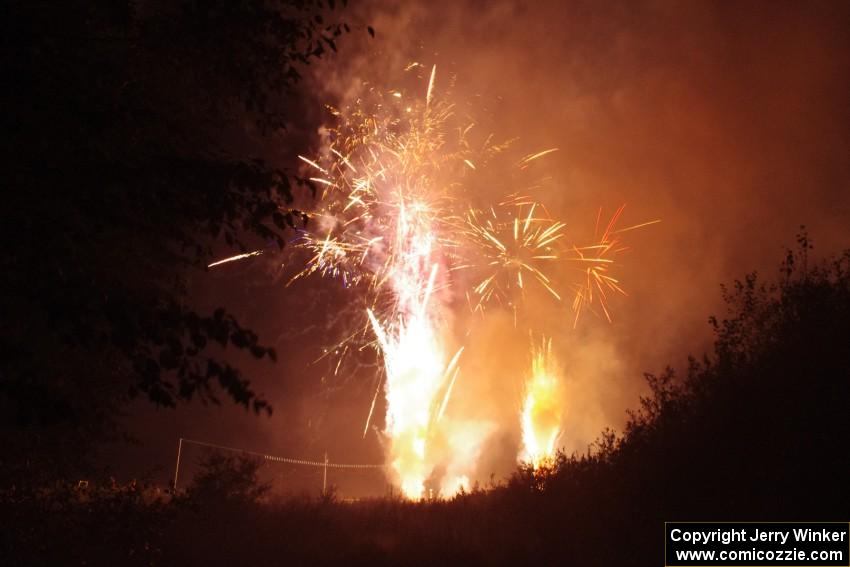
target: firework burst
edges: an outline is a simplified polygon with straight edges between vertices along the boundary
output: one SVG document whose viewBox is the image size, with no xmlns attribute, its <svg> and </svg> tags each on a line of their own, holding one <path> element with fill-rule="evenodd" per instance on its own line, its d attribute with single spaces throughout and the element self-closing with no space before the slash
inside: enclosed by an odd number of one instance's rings
<svg viewBox="0 0 850 567">
<path fill-rule="evenodd" d="M 509 202 L 500 204 L 500 215 L 494 206 L 484 212 L 470 209 L 462 220 L 460 232 L 461 244 L 459 248 L 466 257 L 454 266 L 454 270 L 470 270 L 478 280 L 470 287 L 475 299 L 471 302 L 474 311 L 483 310 L 485 305 L 492 303 L 516 307 L 517 296 L 522 299 L 528 281 L 536 282 L 557 300 L 561 299 L 545 269 L 559 258 L 557 246 L 564 235 L 564 224 L 539 214 L 541 208 L 536 202 L 528 205 Z"/>
<path fill-rule="evenodd" d="M 610 321 L 608 295 L 625 292 L 612 273 L 613 258 L 624 250 L 619 234 L 636 227 L 616 230 L 622 207 L 590 246 L 568 244 L 565 223 L 551 217 L 542 203 L 516 192 L 492 205 L 472 205 L 467 181 L 507 148 L 486 142 L 476 153 L 467 139 L 473 125 L 458 125 L 452 105 L 442 101 L 435 88 L 436 68 L 431 69 L 424 97 L 372 88 L 351 107 L 332 111 L 337 126 L 324 130 L 325 149 L 317 158 L 300 157 L 319 192 L 318 205 L 295 245 L 309 257 L 304 268 L 291 281 L 314 275 L 338 279 L 347 287 L 360 289 L 366 299 L 361 321 L 351 327 L 357 329 L 333 351 L 352 352 L 351 340 L 362 340 L 378 349 L 385 368 L 369 409 L 363 436 L 367 434 L 381 391 L 387 403 L 384 429 L 390 473 L 407 496 L 420 499 L 437 468 L 447 471 L 440 484 L 446 496 L 468 485 L 469 456 L 478 454 L 488 427 L 451 415 L 451 398 L 457 382 L 462 380 L 461 362 L 463 347 L 455 343 L 450 323 L 456 297 L 467 297 L 474 312 L 484 313 L 490 305 L 510 306 L 515 312 L 530 285 L 540 288 L 556 302 L 572 284 L 575 322 L 584 309 L 598 304 Z M 524 458 L 536 466 L 551 455 L 561 432 L 561 377 L 548 340 L 535 350 L 521 415 Z M 535 161 L 556 151 L 552 148 L 527 155 L 513 164 L 519 173 L 528 170 Z M 567 263 L 579 277 L 573 284 L 555 280 L 555 269 Z"/>
<path fill-rule="evenodd" d="M 535 470 L 552 463 L 556 453 L 556 445 L 562 432 L 561 426 L 564 410 L 564 397 L 561 370 L 553 353 L 551 339 L 544 338 L 539 347 L 532 347 L 531 371 L 526 381 L 525 392 L 521 414 L 522 445 L 520 460 L 529 463 Z"/>
<path fill-rule="evenodd" d="M 601 233 L 599 231 L 602 212 L 601 207 L 597 215 L 594 243 L 586 246 L 572 245 L 570 249 L 571 255 L 565 255 L 580 275 L 579 280 L 572 285 L 574 291 L 572 306 L 574 314 L 573 327 L 577 325 L 582 311 L 586 308 L 592 309 L 595 304 L 600 307 L 605 318 L 610 322 L 612 320 L 609 307 L 609 298 L 612 294 L 627 295 L 619 280 L 612 275 L 616 256 L 630 249 L 622 242 L 621 234 L 633 230 L 661 222 L 656 220 L 620 229 L 616 228 L 626 206 L 622 204 L 615 212 Z"/>
</svg>

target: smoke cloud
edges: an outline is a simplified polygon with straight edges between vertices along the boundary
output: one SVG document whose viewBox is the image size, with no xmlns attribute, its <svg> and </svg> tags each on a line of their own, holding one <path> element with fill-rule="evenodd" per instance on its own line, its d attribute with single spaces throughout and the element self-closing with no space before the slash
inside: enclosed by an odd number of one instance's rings
<svg viewBox="0 0 850 567">
<path fill-rule="evenodd" d="M 850 33 L 850 5 L 844 2 L 715 2 L 475 1 L 442 0 L 418 3 L 369 2 L 353 6 L 346 16 L 355 32 L 341 40 L 338 53 L 315 65 L 308 86 L 316 99 L 338 107 L 351 103 L 370 85 L 424 90 L 428 78 L 401 71 L 414 61 L 427 70 L 436 64 L 438 91 L 450 93 L 458 114 L 476 122 L 477 136 L 513 141 L 517 152 L 528 153 L 554 147 L 560 149 L 535 165 L 534 178 L 544 181 L 534 194 L 577 240 L 591 240 L 600 206 L 604 218 L 625 202 L 623 226 L 660 218 L 661 223 L 627 234 L 632 249 L 620 257 L 617 274 L 630 297 L 612 297 L 613 322 L 587 315 L 574 327 L 568 303 L 558 305 L 544 295 L 529 297 L 526 315 L 551 337 L 563 371 L 566 401 L 561 444 L 568 452 L 585 450 L 605 427 L 620 428 L 644 391 L 643 372 L 684 366 L 687 353 L 700 355 L 711 345 L 706 317 L 723 312 L 718 285 L 755 269 L 770 276 L 803 223 L 808 227 L 818 253 L 830 254 L 850 245 Z M 241 424 L 225 441 L 312 456 L 327 448 L 338 461 L 380 462 L 383 449 L 378 435 L 361 436 L 380 363 L 351 372 L 346 381 L 329 381 L 327 368 L 309 363 L 329 341 L 327 314 L 353 308 L 331 281 L 264 288 L 265 305 L 240 288 L 244 280 L 220 278 L 210 291 L 211 303 L 237 304 L 245 322 L 278 339 L 278 351 L 293 354 L 274 370 L 260 369 L 260 388 L 279 408 L 273 419 Z M 486 438 L 471 479 L 483 481 L 508 474 L 515 467 L 520 438 L 518 418 L 530 341 L 507 310 L 454 322 L 469 332 L 449 413 L 482 423 L 478 433 Z M 339 479 L 344 491 L 375 494 L 383 487 L 372 477 L 362 481 Z M 314 150 L 321 148 L 321 135 L 315 133 Z M 195 428 L 211 421 L 195 416 Z M 367 24 L 375 29 L 374 39 L 364 31 Z"/>
</svg>

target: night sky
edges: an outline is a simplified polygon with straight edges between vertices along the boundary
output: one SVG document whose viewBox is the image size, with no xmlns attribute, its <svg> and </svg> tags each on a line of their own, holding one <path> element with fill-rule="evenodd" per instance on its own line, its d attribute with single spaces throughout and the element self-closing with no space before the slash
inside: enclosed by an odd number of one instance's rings
<svg viewBox="0 0 850 567">
<path fill-rule="evenodd" d="M 437 67 L 437 87 L 450 88 L 460 112 L 473 115 L 499 139 L 517 138 L 515 145 L 529 153 L 556 146 L 560 150 L 535 167 L 549 180 L 537 197 L 577 235 L 590 235 L 599 206 L 608 214 L 625 202 L 624 225 L 660 218 L 662 223 L 632 233 L 619 272 L 630 297 L 613 299 L 613 323 L 589 315 L 573 330 L 569 306 L 533 302 L 531 309 L 560 345 L 571 393 L 562 443 L 568 451 L 584 451 L 604 427 L 620 428 L 645 389 L 642 373 L 685 367 L 687 354 L 701 355 L 711 343 L 708 315 L 723 314 L 719 286 L 754 269 L 772 276 L 804 223 L 819 257 L 846 247 L 850 233 L 850 2 L 475 2 L 437 1 L 398 6 L 393 2 L 357 2 L 348 15 L 353 24 L 373 26 L 376 35 L 357 34 L 341 39 L 339 52 L 314 63 L 301 87 L 315 106 L 304 108 L 285 134 L 262 138 L 249 126 L 233 135 L 233 144 L 252 147 L 284 166 L 298 167 L 293 154 L 309 155 L 320 148 L 319 125 L 329 119 L 321 104 L 346 105 L 366 81 L 390 89 L 409 61 Z M 258 417 L 225 401 L 220 408 L 194 403 L 175 412 L 138 401 L 123 420 L 141 444 L 109 447 L 101 459 L 123 479 L 147 475 L 162 483 L 172 474 L 177 438 L 181 436 L 278 455 L 320 460 L 326 450 L 334 462 L 379 463 L 384 459 L 377 433 L 361 434 L 380 365 L 366 354 L 360 367 L 333 378 L 328 360 L 312 364 L 333 341 L 352 298 L 337 282 L 312 278 L 284 286 L 297 269 L 298 255 L 282 253 L 231 264 L 192 276 L 191 300 L 200 310 L 224 305 L 279 352 L 279 363 L 235 357 L 275 409 L 271 418 Z M 505 476 L 515 467 L 518 438 L 516 385 L 510 380 L 510 359 L 528 347 L 515 343 L 507 312 L 471 330 L 500 352 L 490 358 L 472 348 L 469 378 L 458 382 L 460 398 L 484 400 L 474 408 L 504 425 L 492 437 L 481 459 L 480 477 Z M 348 473 L 331 478 L 343 496 L 385 493 L 386 481 L 377 473 Z M 268 470 L 283 491 L 317 490 L 320 485 L 319 471 L 272 466 Z"/>
</svg>

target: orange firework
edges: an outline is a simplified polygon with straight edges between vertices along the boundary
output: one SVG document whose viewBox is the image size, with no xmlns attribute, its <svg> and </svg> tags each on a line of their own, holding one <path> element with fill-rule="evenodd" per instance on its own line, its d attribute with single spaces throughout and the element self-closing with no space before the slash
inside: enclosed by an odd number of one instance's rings
<svg viewBox="0 0 850 567">
<path fill-rule="evenodd" d="M 574 255 L 569 260 L 579 264 L 578 269 L 582 275 L 581 280 L 574 285 L 575 292 L 572 303 L 572 308 L 575 314 L 573 326 L 576 326 L 582 311 L 586 307 L 592 307 L 596 302 L 600 307 L 606 319 L 611 323 L 611 317 L 608 304 L 609 294 L 613 293 L 627 295 L 621 286 L 620 281 L 611 275 L 612 267 L 616 255 L 627 250 L 619 235 L 625 232 L 660 222 L 656 220 L 617 230 L 616 226 L 625 208 L 625 204 L 619 207 L 611 218 L 602 234 L 598 238 L 602 209 L 598 213 L 594 235 L 595 243 L 591 245 L 580 247 L 573 245 L 571 249 Z"/>
<path fill-rule="evenodd" d="M 569 282 L 555 281 L 554 270 L 566 261 L 578 266 L 582 281 L 574 284 L 573 308 L 576 322 L 583 308 L 598 304 L 609 321 L 608 293 L 625 293 L 611 271 L 614 256 L 624 250 L 619 234 L 638 227 L 616 230 L 622 206 L 591 246 L 568 244 L 565 224 L 549 215 L 544 206 L 531 197 L 516 194 L 488 207 L 471 204 L 465 182 L 486 169 L 490 158 L 506 149 L 486 142 L 477 154 L 466 139 L 472 125 L 450 128 L 454 109 L 435 92 L 436 68 L 431 69 L 424 96 L 411 96 L 400 90 L 383 91 L 373 87 L 351 107 L 332 111 L 338 125 L 324 130 L 325 150 L 312 159 L 300 156 L 320 192 L 310 222 L 295 244 L 308 255 L 306 266 L 290 281 L 312 275 L 329 276 L 361 290 L 366 301 L 355 330 L 333 352 L 351 353 L 349 341 L 364 340 L 380 352 L 384 370 L 368 412 L 363 436 L 367 433 L 381 392 L 386 402 L 384 435 L 389 473 L 409 498 L 422 498 L 434 474 L 444 474 L 437 484 L 445 497 L 467 487 L 477 457 L 489 431 L 487 423 L 458 418 L 451 399 L 456 386 L 462 389 L 461 356 L 464 348 L 454 342 L 449 321 L 455 296 L 468 297 L 474 310 L 483 314 L 488 304 L 509 305 L 516 311 L 529 286 L 537 286 L 558 302 Z M 561 431 L 563 395 L 560 371 L 549 341 L 544 339 L 542 347 L 533 349 L 531 373 L 526 382 L 522 414 L 523 458 L 537 467 L 552 457 Z M 528 170 L 535 161 L 554 152 L 555 148 L 529 154 L 511 165 L 514 172 Z M 473 282 L 459 293 L 447 293 L 448 287 Z"/>
<path fill-rule="evenodd" d="M 557 300 L 562 299 L 553 287 L 551 278 L 544 273 L 544 266 L 557 260 L 559 256 L 556 248 L 563 236 L 564 224 L 535 213 L 542 208 L 536 203 L 518 205 L 510 203 L 500 207 L 500 214 L 494 206 L 484 213 L 470 208 L 465 216 L 460 233 L 462 254 L 466 253 L 466 259 L 454 266 L 455 270 L 472 270 L 478 279 L 471 289 L 475 297 L 474 310 L 481 310 L 487 304 L 494 301 L 500 304 L 510 303 L 523 295 L 527 279 L 534 281 L 545 289 Z"/>
<path fill-rule="evenodd" d="M 560 368 L 552 352 L 551 339 L 544 338 L 540 347 L 532 349 L 531 373 L 526 381 L 525 392 L 521 414 L 522 442 L 521 461 L 528 462 L 535 470 L 552 463 L 556 453 L 556 445 L 562 433 L 561 425 L 564 411 L 564 395 Z"/>
</svg>

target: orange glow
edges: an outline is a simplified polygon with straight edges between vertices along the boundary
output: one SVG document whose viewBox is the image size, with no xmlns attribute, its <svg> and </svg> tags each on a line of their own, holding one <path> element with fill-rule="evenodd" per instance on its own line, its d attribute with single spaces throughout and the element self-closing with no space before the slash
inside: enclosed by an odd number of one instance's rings
<svg viewBox="0 0 850 567">
<path fill-rule="evenodd" d="M 564 412 L 564 394 L 560 370 L 551 349 L 551 340 L 544 340 L 540 348 L 533 349 L 532 356 L 531 374 L 527 379 L 521 417 L 523 447 L 520 456 L 520 460 L 529 463 L 535 470 L 553 462 L 557 449 L 556 445 L 562 433 L 562 420 Z"/>
<path fill-rule="evenodd" d="M 386 403 L 385 424 L 382 432 L 389 476 L 408 498 L 449 497 L 470 487 L 483 446 L 496 424 L 465 416 L 462 352 L 476 337 L 457 331 L 465 298 L 473 311 L 486 317 L 489 308 L 511 307 L 517 322 L 517 307 L 525 301 L 527 288 L 536 287 L 557 302 L 573 287 L 576 321 L 583 307 L 598 304 L 610 320 L 605 291 L 623 291 L 611 271 L 614 254 L 623 250 L 615 225 L 623 212 L 620 208 L 595 244 L 583 247 L 568 243 L 565 222 L 551 218 L 543 204 L 516 187 L 492 205 L 474 206 L 469 181 L 506 149 L 508 144 L 475 146 L 466 137 L 475 124 L 457 125 L 458 115 L 437 89 L 436 67 L 421 78 L 427 85 L 417 97 L 401 89 L 370 88 L 349 107 L 331 110 L 337 126 L 321 130 L 325 141 L 322 153 L 312 158 L 300 156 L 320 199 L 307 230 L 302 230 L 295 246 L 310 255 L 305 267 L 290 281 L 316 274 L 334 278 L 360 291 L 368 306 L 348 337 L 331 352 L 347 353 L 373 346 L 380 354 L 384 372 L 369 406 L 363 436 L 368 435 L 381 393 Z M 563 394 L 559 371 L 548 341 L 533 354 L 532 373 L 526 382 L 522 418 L 523 457 L 535 466 L 552 457 L 561 431 Z M 509 165 L 519 174 L 558 149 L 536 151 Z M 571 263 L 578 265 L 579 283 L 561 277 Z M 407 69 L 417 73 L 419 64 Z"/>
</svg>

